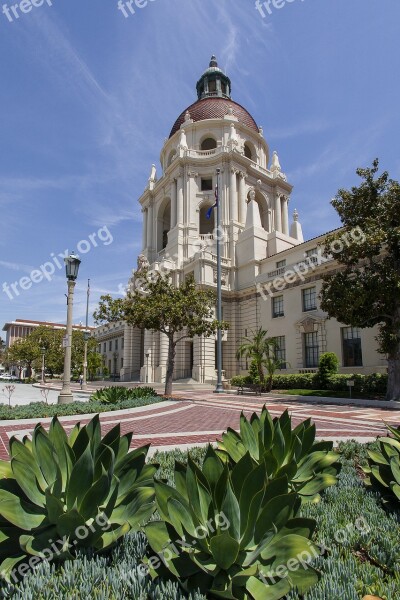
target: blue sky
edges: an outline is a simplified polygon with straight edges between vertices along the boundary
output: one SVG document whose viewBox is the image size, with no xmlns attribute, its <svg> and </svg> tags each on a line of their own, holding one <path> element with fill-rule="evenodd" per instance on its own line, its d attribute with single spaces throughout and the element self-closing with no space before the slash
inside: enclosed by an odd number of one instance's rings
<svg viewBox="0 0 400 600">
<path fill-rule="evenodd" d="M 294 188 L 291 206 L 298 209 L 307 239 L 337 226 L 337 218 L 329 203 L 339 188 L 357 184 L 356 167 L 369 165 L 376 156 L 395 179 L 400 179 L 400 59 L 399 32 L 400 4 L 397 0 L 291 0 L 262 19 L 252 0 L 154 0 L 127 19 L 117 7 L 117 0 L 46 0 L 45 4 L 11 22 L 0 11 L 0 323 L 17 318 L 65 321 L 65 273 L 57 269 L 51 281 L 37 282 L 11 299 L 2 289 L 4 283 L 12 284 L 83 240 L 88 242 L 76 291 L 74 321 L 84 320 L 86 279 L 92 279 L 91 309 L 102 293 L 118 293 L 119 285 L 126 283 L 141 246 L 141 216 L 137 200 L 146 185 L 152 162 L 159 164 L 160 148 L 178 114 L 195 100 L 195 84 L 214 53 L 233 81 L 233 99 L 247 107 L 263 130 L 271 150 L 277 149 L 281 164 Z"/>
</svg>

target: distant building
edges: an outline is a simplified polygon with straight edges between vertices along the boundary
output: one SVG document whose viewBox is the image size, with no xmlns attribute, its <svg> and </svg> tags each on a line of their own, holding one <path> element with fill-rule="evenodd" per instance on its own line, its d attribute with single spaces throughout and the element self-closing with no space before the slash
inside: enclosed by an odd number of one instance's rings
<svg viewBox="0 0 400 600">
<path fill-rule="evenodd" d="M 6 332 L 6 348 L 11 347 L 14 342 L 20 339 L 23 339 L 29 336 L 34 330 L 40 326 L 43 326 L 58 330 L 62 329 L 66 329 L 66 325 L 57 323 L 37 321 L 22 319 L 17 319 L 14 321 L 5 323 L 2 330 Z M 86 330 L 86 327 L 82 325 L 73 325 L 73 329 L 82 331 Z M 94 327 L 88 327 L 89 331 L 94 331 Z"/>
</svg>

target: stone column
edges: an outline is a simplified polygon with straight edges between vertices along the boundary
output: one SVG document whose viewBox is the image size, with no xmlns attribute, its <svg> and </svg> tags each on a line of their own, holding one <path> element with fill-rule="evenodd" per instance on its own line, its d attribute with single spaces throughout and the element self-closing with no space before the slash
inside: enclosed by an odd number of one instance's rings
<svg viewBox="0 0 400 600">
<path fill-rule="evenodd" d="M 236 176 L 237 172 L 235 168 L 231 167 L 230 172 L 230 220 L 237 221 L 238 219 L 238 198 L 237 191 Z"/>
<path fill-rule="evenodd" d="M 146 250 L 147 246 L 147 229 L 148 225 L 147 224 L 148 216 L 147 209 L 142 209 L 143 220 L 142 227 L 142 250 Z"/>
<path fill-rule="evenodd" d="M 289 235 L 288 211 L 288 198 L 283 196 L 282 201 L 283 199 L 282 206 L 282 230 L 283 234 L 288 235 Z"/>
<path fill-rule="evenodd" d="M 277 193 L 275 197 L 275 230 L 278 232 L 282 232 L 282 222 L 281 201 L 281 197 L 280 193 Z"/>
<path fill-rule="evenodd" d="M 176 179 L 173 179 L 171 183 L 171 229 L 172 229 L 176 226 L 177 220 L 177 188 Z"/>
<path fill-rule="evenodd" d="M 183 171 L 180 171 L 178 175 L 177 182 L 177 224 L 182 226 L 183 222 L 183 204 L 184 200 L 183 179 Z"/>
<path fill-rule="evenodd" d="M 153 201 L 151 200 L 149 205 L 147 209 L 147 245 L 148 249 L 152 249 L 154 245 L 153 240 Z"/>
<path fill-rule="evenodd" d="M 239 222 L 244 225 L 246 218 L 246 198 L 245 181 L 246 175 L 244 172 L 240 172 L 239 175 Z"/>
</svg>

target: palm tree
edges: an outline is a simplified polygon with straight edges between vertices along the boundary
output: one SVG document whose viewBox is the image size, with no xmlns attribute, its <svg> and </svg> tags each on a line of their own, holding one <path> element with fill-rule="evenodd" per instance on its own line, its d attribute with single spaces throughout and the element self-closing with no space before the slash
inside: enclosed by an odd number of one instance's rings
<svg viewBox="0 0 400 600">
<path fill-rule="evenodd" d="M 256 365 L 261 386 L 265 381 L 264 368 L 262 367 L 267 366 L 268 372 L 270 372 L 268 366 L 275 347 L 275 343 L 273 338 L 267 338 L 267 330 L 263 330 L 261 326 L 256 332 L 252 332 L 253 337 L 246 337 L 237 350 L 237 358 L 239 359 L 243 357 L 248 359 Z"/>
</svg>

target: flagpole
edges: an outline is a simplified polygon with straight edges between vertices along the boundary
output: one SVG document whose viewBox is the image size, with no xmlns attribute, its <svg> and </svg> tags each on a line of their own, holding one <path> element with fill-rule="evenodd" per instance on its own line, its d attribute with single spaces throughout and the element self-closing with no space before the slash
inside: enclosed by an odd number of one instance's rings
<svg viewBox="0 0 400 600">
<path fill-rule="evenodd" d="M 86 391 L 87 387 L 87 365 L 88 343 L 89 336 L 88 325 L 89 302 L 90 292 L 90 279 L 88 279 L 87 293 L 86 312 L 86 324 L 85 322 L 86 327 L 84 333 L 84 352 L 83 369 L 83 373 L 81 381 L 81 389 Z"/>
<path fill-rule="evenodd" d="M 216 171 L 217 175 L 217 199 L 216 197 L 217 221 L 216 235 L 217 241 L 217 319 L 220 323 L 222 320 L 222 289 L 221 278 L 222 274 L 221 267 L 221 233 L 220 229 L 221 225 L 220 196 L 220 171 L 219 167 Z M 215 393 L 223 393 L 222 380 L 222 330 L 218 327 L 217 334 L 217 384 L 215 389 Z"/>
</svg>

